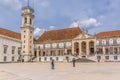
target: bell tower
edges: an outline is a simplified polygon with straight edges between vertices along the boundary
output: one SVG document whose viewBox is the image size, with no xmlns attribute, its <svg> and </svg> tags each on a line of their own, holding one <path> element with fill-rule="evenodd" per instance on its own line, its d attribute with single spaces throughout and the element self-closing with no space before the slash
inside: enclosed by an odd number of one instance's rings
<svg viewBox="0 0 120 80">
<path fill-rule="evenodd" d="M 28 6 L 22 8 L 22 15 L 21 13 L 22 18 L 21 33 L 22 48 L 22 53 L 21 51 L 22 59 L 24 62 L 28 62 L 31 61 L 32 58 L 34 54 L 34 42 L 33 44 L 34 38 L 34 9 L 29 6 L 29 0 L 28 2 Z"/>
</svg>

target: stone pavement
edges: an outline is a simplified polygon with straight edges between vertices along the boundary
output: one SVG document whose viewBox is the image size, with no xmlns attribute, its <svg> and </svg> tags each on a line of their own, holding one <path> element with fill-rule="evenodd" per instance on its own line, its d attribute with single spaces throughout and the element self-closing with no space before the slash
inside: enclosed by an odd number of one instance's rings
<svg viewBox="0 0 120 80">
<path fill-rule="evenodd" d="M 120 63 L 116 63 L 112 62 L 114 63 L 76 63 L 76 67 L 72 67 L 72 63 L 55 63 L 55 70 L 51 70 L 51 67 L 50 63 L 14 63 L 0 64 L 0 80 L 120 80 Z"/>
</svg>

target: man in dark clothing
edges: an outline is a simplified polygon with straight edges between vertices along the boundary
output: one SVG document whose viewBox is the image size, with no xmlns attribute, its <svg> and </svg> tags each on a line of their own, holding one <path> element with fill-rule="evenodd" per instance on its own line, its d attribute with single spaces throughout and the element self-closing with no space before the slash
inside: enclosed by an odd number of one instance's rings
<svg viewBox="0 0 120 80">
<path fill-rule="evenodd" d="M 74 57 L 73 59 L 73 67 L 75 67 L 75 61 L 76 61 Z"/>
<path fill-rule="evenodd" d="M 54 60 L 52 58 L 51 67 L 53 70 L 54 68 Z"/>
</svg>

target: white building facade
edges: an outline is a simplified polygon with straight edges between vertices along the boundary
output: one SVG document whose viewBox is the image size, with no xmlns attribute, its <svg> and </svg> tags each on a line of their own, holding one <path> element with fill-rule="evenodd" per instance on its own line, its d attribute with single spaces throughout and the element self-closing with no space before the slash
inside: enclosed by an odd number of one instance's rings
<svg viewBox="0 0 120 80">
<path fill-rule="evenodd" d="M 21 40 L 16 38 L 13 38 L 8 36 L 2 35 L 0 33 L 0 62 L 17 62 L 19 58 L 19 56 L 21 52 L 21 47 L 20 49 L 21 45 Z M 0 28 L 0 30 L 1 30 L 1 29 Z M 5 30 L 4 29 L 4 31 L 5 31 Z"/>
</svg>

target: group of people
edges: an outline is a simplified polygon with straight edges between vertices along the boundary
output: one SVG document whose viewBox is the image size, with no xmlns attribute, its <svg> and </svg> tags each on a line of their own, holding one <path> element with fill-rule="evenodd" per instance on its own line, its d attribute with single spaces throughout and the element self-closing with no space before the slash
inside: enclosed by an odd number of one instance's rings
<svg viewBox="0 0 120 80">
<path fill-rule="evenodd" d="M 54 59 L 52 59 L 51 64 L 51 69 L 54 70 L 55 68 L 55 64 Z M 75 67 L 75 62 L 76 62 L 75 58 L 73 58 L 72 63 L 73 63 L 73 67 Z"/>
</svg>

